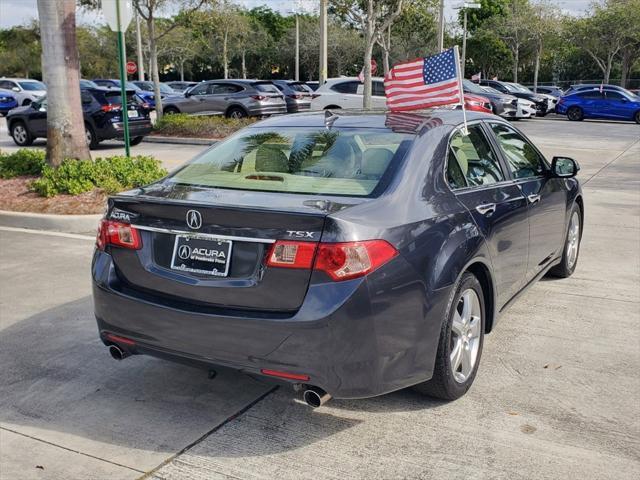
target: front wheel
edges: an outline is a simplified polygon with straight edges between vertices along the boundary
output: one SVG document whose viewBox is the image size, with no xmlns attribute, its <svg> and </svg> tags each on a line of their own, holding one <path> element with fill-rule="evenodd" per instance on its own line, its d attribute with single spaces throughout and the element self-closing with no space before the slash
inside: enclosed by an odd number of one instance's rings
<svg viewBox="0 0 640 480">
<path fill-rule="evenodd" d="M 563 255 L 560 263 L 551 269 L 549 273 L 553 276 L 561 278 L 567 278 L 573 274 L 577 265 L 581 240 L 582 224 L 580 209 L 576 204 L 572 209 L 563 251 Z"/>
<path fill-rule="evenodd" d="M 12 124 L 10 131 L 11 136 L 16 144 L 17 145 L 22 147 L 32 145 L 34 138 L 31 134 L 26 126 L 23 122 L 19 121 Z"/>
<path fill-rule="evenodd" d="M 137 136 L 130 140 L 130 144 L 131 146 L 135 146 L 141 143 L 142 142 L 144 137 L 142 136 Z"/>
<path fill-rule="evenodd" d="M 454 400 L 464 395 L 472 385 L 476 375 L 482 351 L 484 335 L 485 315 L 485 307 L 482 287 L 476 277 L 472 274 L 467 272 L 462 277 L 449 303 L 447 318 L 443 323 L 433 375 L 431 379 L 414 387 L 419 392 L 429 396 L 447 400 Z"/>
<path fill-rule="evenodd" d="M 575 121 L 579 121 L 583 120 L 584 116 L 583 110 L 581 108 L 573 106 L 574 107 L 570 107 L 567 111 L 567 118 L 570 120 Z"/>
</svg>

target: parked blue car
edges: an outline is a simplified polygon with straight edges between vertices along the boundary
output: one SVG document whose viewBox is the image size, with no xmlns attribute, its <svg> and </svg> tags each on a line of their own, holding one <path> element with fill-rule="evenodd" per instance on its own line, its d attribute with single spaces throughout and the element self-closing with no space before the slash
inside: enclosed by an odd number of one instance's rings
<svg viewBox="0 0 640 480">
<path fill-rule="evenodd" d="M 640 124 L 640 97 L 636 96 L 629 92 L 618 89 L 596 87 L 596 88 L 581 90 L 561 97 L 556 107 L 556 112 L 562 115 L 566 114 L 569 120 L 580 121 L 586 118 L 596 118 L 622 120 L 632 120 Z"/>
<path fill-rule="evenodd" d="M 15 95 L 11 91 L 4 89 L 0 89 L 0 115 L 4 116 L 12 109 L 17 107 L 18 103 Z"/>
<path fill-rule="evenodd" d="M 132 82 L 126 82 L 126 88 L 129 90 L 134 90 L 137 97 L 143 102 L 148 104 L 150 108 L 155 108 L 155 97 L 153 92 L 146 91 L 142 89 L 138 86 Z M 100 87 L 109 88 L 121 88 L 120 80 L 116 79 L 95 79 L 92 81 Z"/>
</svg>

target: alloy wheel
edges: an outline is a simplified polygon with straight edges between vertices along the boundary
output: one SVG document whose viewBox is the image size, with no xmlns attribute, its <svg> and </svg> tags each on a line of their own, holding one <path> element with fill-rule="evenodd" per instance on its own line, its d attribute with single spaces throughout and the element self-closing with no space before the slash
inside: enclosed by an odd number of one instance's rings
<svg viewBox="0 0 640 480">
<path fill-rule="evenodd" d="M 85 129 L 86 141 L 87 145 L 91 145 L 93 139 L 92 138 L 92 134 L 90 130 L 89 129 Z"/>
<path fill-rule="evenodd" d="M 13 130 L 13 136 L 14 138 L 18 144 L 22 144 L 26 143 L 28 136 L 26 129 L 23 125 L 16 125 Z"/>
<path fill-rule="evenodd" d="M 566 252 L 567 264 L 570 270 L 573 268 L 577 259 L 580 239 L 580 221 L 578 212 L 573 212 L 571 219 L 567 239 Z"/>
<path fill-rule="evenodd" d="M 461 294 L 455 310 L 451 328 L 450 353 L 450 364 L 454 379 L 459 383 L 464 383 L 472 373 L 478 357 L 478 353 L 480 345 L 481 327 L 482 323 L 481 314 L 481 305 L 478 295 L 474 289 L 467 289 Z"/>
</svg>

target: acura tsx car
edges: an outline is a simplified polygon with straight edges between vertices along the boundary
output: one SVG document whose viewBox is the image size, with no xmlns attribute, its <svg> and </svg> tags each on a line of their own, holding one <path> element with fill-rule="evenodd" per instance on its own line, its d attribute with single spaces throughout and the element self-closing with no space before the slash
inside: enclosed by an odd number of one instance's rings
<svg viewBox="0 0 640 480">
<path fill-rule="evenodd" d="M 94 306 L 100 337 L 116 359 L 142 353 L 212 369 L 222 366 L 292 384 L 314 408 L 330 398 L 364 398 L 412 386 L 424 394 L 451 400 L 461 397 L 471 386 L 479 366 L 485 334 L 492 331 L 500 314 L 524 290 L 547 273 L 560 277 L 570 277 L 577 265 L 584 213 L 577 163 L 568 157 L 555 157 L 549 162 L 523 133 L 495 115 L 469 112 L 466 130 L 461 110 L 434 110 L 417 113 L 321 112 L 296 114 L 255 123 L 206 151 L 156 183 L 111 197 L 99 230 L 92 268 Z"/>
</svg>

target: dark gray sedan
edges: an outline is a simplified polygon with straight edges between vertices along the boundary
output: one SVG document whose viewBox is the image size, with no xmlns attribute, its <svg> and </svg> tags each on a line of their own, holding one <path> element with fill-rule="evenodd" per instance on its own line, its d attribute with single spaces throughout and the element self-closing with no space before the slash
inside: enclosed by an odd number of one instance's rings
<svg viewBox="0 0 640 480">
<path fill-rule="evenodd" d="M 319 406 L 331 397 L 354 398 L 374 396 L 411 386 L 428 395 L 451 400 L 462 396 L 471 386 L 479 366 L 484 336 L 495 328 L 498 316 L 512 301 L 547 273 L 566 278 L 576 269 L 585 209 L 574 160 L 556 156 L 549 162 L 521 132 L 497 116 L 468 112 L 468 132 L 460 110 L 436 110 L 418 114 L 380 114 L 357 112 L 293 114 L 256 123 L 211 148 L 160 181 L 110 198 L 97 241 L 92 267 L 94 305 L 100 337 L 117 360 L 135 354 L 147 354 L 215 369 L 217 365 L 294 384 L 310 406 Z"/>
<path fill-rule="evenodd" d="M 167 98 L 163 105 L 164 114 L 181 113 L 212 115 L 223 115 L 229 118 L 241 118 L 249 116 L 263 116 L 286 113 L 287 107 L 283 94 L 269 81 L 247 80 L 213 80 L 199 83 L 185 91 L 183 95 Z"/>
</svg>

